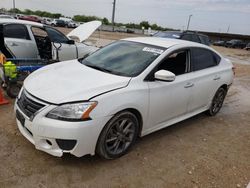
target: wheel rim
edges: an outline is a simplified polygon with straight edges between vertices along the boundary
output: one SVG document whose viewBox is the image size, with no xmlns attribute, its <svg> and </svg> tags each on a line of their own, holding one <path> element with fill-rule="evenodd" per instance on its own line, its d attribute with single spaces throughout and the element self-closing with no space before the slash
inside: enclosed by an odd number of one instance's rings
<svg viewBox="0 0 250 188">
<path fill-rule="evenodd" d="M 225 95 L 224 96 L 224 91 L 220 90 L 216 95 L 213 101 L 212 107 L 212 111 L 213 113 L 217 113 L 221 108 L 222 107 Z"/>
<path fill-rule="evenodd" d="M 131 119 L 127 118 L 122 118 L 124 119 L 119 120 L 113 124 L 111 128 L 109 130 L 106 137 L 105 142 L 106 149 L 108 152 L 109 153 L 113 155 L 118 155 L 122 153 L 126 150 L 127 150 L 133 141 L 135 134 L 135 124 Z"/>
</svg>

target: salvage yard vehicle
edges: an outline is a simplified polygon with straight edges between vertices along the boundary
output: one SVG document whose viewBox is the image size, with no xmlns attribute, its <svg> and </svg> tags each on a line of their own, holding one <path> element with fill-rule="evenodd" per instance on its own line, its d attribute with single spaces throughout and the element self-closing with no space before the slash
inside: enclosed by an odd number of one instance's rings
<svg viewBox="0 0 250 188">
<path fill-rule="evenodd" d="M 216 41 L 212 43 L 214 44 L 212 45 L 217 46 L 225 46 L 226 42 L 224 41 Z"/>
<path fill-rule="evenodd" d="M 210 46 L 210 41 L 208 36 L 203 34 L 197 33 L 199 32 L 183 31 L 170 31 L 166 32 L 160 31 L 156 33 L 152 36 L 156 37 L 169 38 L 185 40 L 199 43 Z"/>
<path fill-rule="evenodd" d="M 227 42 L 226 41 L 225 47 L 230 48 L 238 48 L 242 49 L 246 47 L 246 43 L 245 43 L 241 40 L 240 40 L 235 39 L 231 40 Z"/>
<path fill-rule="evenodd" d="M 14 19 L 14 17 L 10 15 L 0 15 L 0 19 Z"/>
<path fill-rule="evenodd" d="M 101 21 L 95 21 L 84 24 L 80 26 L 71 32 L 66 36 L 59 31 L 52 27 L 39 23 L 32 22 L 28 21 L 7 19 L 0 19 L 0 25 L 2 25 L 3 31 L 0 33 L 4 33 L 0 37 L 2 41 L 4 38 L 5 47 L 9 53 L 4 55 L 8 58 L 26 58 L 54 60 L 61 61 L 75 59 L 84 57 L 85 55 L 94 52 L 99 48 L 82 43 L 101 25 Z M 79 42 L 76 42 L 69 37 L 75 37 L 80 39 Z"/>
<path fill-rule="evenodd" d="M 43 23 L 47 25 L 51 25 L 52 23 L 52 19 L 51 18 L 43 17 L 45 18 L 41 18 L 43 19 Z"/>
<path fill-rule="evenodd" d="M 250 44 L 249 42 L 245 48 L 246 50 L 250 50 Z"/>
<path fill-rule="evenodd" d="M 120 157 L 128 152 L 135 142 L 138 136 L 141 137 L 186 119 L 203 112 L 213 116 L 219 112 L 222 106 L 228 90 L 233 81 L 234 70 L 231 62 L 223 57 L 213 49 L 205 45 L 176 39 L 150 38 L 141 37 L 120 40 L 102 48 L 85 58 L 58 63 L 44 67 L 33 73 L 24 81 L 23 87 L 15 103 L 15 109 L 18 127 L 21 133 L 38 149 L 55 156 L 61 156 L 65 153 L 69 153 L 78 157 L 97 154 L 106 159 L 112 159 Z"/>
<path fill-rule="evenodd" d="M 34 22 L 41 23 L 42 21 L 43 20 L 39 17 L 35 15 L 26 15 L 19 17 L 20 20 L 24 20 Z"/>
<path fill-rule="evenodd" d="M 67 23 L 63 20 L 58 19 L 54 19 L 51 23 L 51 26 L 53 26 L 56 27 L 54 26 L 59 27 L 66 27 Z"/>
<path fill-rule="evenodd" d="M 70 21 L 69 23 L 68 21 L 66 27 L 71 28 L 75 28 L 79 26 L 80 24 L 77 23 L 73 21 Z"/>
</svg>

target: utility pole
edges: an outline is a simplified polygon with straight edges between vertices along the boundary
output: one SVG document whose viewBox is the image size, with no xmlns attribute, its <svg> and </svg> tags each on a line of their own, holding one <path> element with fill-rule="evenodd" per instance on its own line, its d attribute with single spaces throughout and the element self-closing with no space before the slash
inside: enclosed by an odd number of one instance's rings
<svg viewBox="0 0 250 188">
<path fill-rule="evenodd" d="M 116 4 L 116 0 L 114 0 L 113 5 L 112 19 L 113 32 L 114 32 L 115 20 L 115 14 Z"/>
<path fill-rule="evenodd" d="M 227 33 L 229 33 L 230 27 L 230 26 L 229 24 L 227 31 Z"/>
<path fill-rule="evenodd" d="M 15 11 L 15 0 L 13 0 L 13 8 Z"/>
<path fill-rule="evenodd" d="M 190 26 L 191 17 L 194 15 L 189 15 L 189 17 L 187 27 L 187 32 L 189 29 L 189 24 Z"/>
</svg>

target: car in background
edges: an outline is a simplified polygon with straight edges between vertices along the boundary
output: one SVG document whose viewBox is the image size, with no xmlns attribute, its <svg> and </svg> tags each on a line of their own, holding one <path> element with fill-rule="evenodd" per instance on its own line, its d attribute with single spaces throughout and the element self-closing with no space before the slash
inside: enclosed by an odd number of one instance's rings
<svg viewBox="0 0 250 188">
<path fill-rule="evenodd" d="M 206 35 L 195 32 L 185 31 L 181 32 L 183 31 L 160 31 L 156 33 L 152 36 L 155 37 L 167 38 L 178 39 L 185 40 L 199 43 L 204 44 L 209 46 L 210 45 L 210 41 L 208 36 Z"/>
<path fill-rule="evenodd" d="M 77 23 L 73 21 L 69 21 L 69 23 L 68 21 L 66 27 L 71 28 L 75 28 L 79 26 L 80 24 Z"/>
<path fill-rule="evenodd" d="M 246 43 L 241 40 L 236 39 L 232 39 L 234 40 L 231 40 L 227 42 L 226 41 L 225 47 L 230 48 L 238 48 L 242 49 L 246 47 Z"/>
<path fill-rule="evenodd" d="M 13 16 L 9 15 L 0 15 L 0 19 L 15 19 Z"/>
<path fill-rule="evenodd" d="M 50 25 L 52 24 L 52 20 L 53 19 L 44 17 L 43 20 L 43 24 Z"/>
<path fill-rule="evenodd" d="M 232 63 L 208 46 L 182 40 L 147 37 L 139 37 L 120 40 L 100 49 L 86 58 L 53 64 L 32 73 L 24 82 L 23 88 L 18 97 L 15 104 L 16 119 L 18 127 L 22 135 L 34 145 L 36 149 L 41 150 L 55 156 L 61 157 L 65 153 L 69 153 L 78 157 L 97 154 L 106 159 L 114 159 L 120 157 L 128 152 L 138 138 L 159 130 L 203 112 L 211 116 L 216 115 L 221 109 L 228 90 L 232 83 L 234 75 Z"/>
<path fill-rule="evenodd" d="M 245 48 L 246 50 L 250 50 L 250 43 L 248 43 Z"/>
<path fill-rule="evenodd" d="M 222 40 L 213 42 L 213 45 L 216 46 L 225 46 L 226 42 L 224 41 L 220 41 Z"/>
<path fill-rule="evenodd" d="M 58 19 L 54 19 L 51 23 L 51 26 L 58 27 L 66 27 L 67 25 L 67 23 L 63 20 Z"/>
<path fill-rule="evenodd" d="M 17 19 L 22 20 L 24 20 L 34 22 L 41 23 L 42 21 L 42 19 L 40 17 L 31 15 L 23 15 L 25 16 L 21 16 Z"/>
<path fill-rule="evenodd" d="M 49 60 L 62 61 L 80 58 L 84 57 L 84 56 L 97 50 L 97 47 L 88 45 L 83 42 L 101 25 L 101 21 L 95 21 L 84 24 L 72 31 L 66 36 L 55 28 L 39 23 L 32 22 L 28 21 L 11 19 L 0 19 L 0 23 L 2 31 L 0 31 L 0 41 L 5 45 L 0 45 L 0 50 L 5 52 L 5 56 L 8 58 L 25 59 L 23 58 L 36 59 L 42 59 Z M 79 42 L 75 42 L 71 37 L 79 38 Z"/>
</svg>

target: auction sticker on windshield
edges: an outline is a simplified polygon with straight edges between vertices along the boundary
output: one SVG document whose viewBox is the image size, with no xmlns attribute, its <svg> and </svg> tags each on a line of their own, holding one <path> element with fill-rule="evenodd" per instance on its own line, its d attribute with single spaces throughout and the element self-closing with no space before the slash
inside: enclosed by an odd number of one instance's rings
<svg viewBox="0 0 250 188">
<path fill-rule="evenodd" d="M 154 48 L 146 47 L 142 49 L 144 50 L 142 51 L 149 52 L 159 54 L 161 54 L 165 51 L 160 49 Z"/>
</svg>

